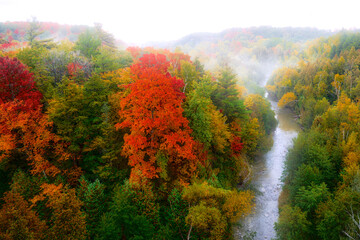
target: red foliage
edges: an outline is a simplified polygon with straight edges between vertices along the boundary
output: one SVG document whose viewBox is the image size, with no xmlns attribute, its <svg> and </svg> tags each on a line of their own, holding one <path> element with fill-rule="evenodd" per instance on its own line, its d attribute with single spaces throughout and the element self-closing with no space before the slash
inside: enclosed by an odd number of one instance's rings
<svg viewBox="0 0 360 240">
<path fill-rule="evenodd" d="M 14 40 L 12 36 L 13 35 L 9 35 L 7 39 L 8 41 L 9 42 L 10 42 Z"/>
<path fill-rule="evenodd" d="M 36 109 L 40 104 L 40 100 L 42 97 L 42 95 L 37 89 L 32 75 L 27 69 L 17 58 L 11 59 L 7 57 L 0 57 L 0 104 L 12 101 L 16 99 L 25 102 L 22 106 L 23 110 L 28 109 Z"/>
<path fill-rule="evenodd" d="M 78 72 L 80 70 L 84 67 L 77 63 L 69 63 L 67 67 L 69 75 L 71 76 L 69 77 L 74 77 Z"/>
<path fill-rule="evenodd" d="M 237 136 L 233 136 L 232 140 L 231 141 L 231 149 L 234 155 L 238 155 L 240 154 L 244 144 L 242 143 L 241 138 Z"/>
<path fill-rule="evenodd" d="M 15 48 L 20 46 L 20 44 L 16 42 L 6 42 L 8 43 L 0 44 L 0 50 L 6 50 L 10 48 Z"/>
<path fill-rule="evenodd" d="M 141 50 L 142 51 L 140 47 L 129 47 L 126 49 L 129 53 L 130 51 L 130 53 L 135 60 L 139 58 L 141 54 Z"/>
<path fill-rule="evenodd" d="M 125 143 L 123 149 L 123 154 L 129 157 L 129 165 L 133 166 L 132 173 L 132 181 L 142 178 L 151 179 L 158 178 L 161 173 L 165 173 L 173 180 L 177 180 L 184 184 L 188 182 L 195 170 L 198 160 L 195 156 L 194 151 L 195 142 L 190 135 L 192 130 L 189 128 L 187 119 L 183 117 L 183 110 L 181 106 L 182 102 L 185 97 L 180 90 L 184 84 L 182 80 L 170 76 L 166 70 L 169 65 L 164 55 L 146 54 L 141 58 L 139 63 L 132 66 L 130 70 L 134 82 L 126 86 L 131 90 L 129 94 L 121 100 L 120 105 L 121 109 L 119 113 L 123 120 L 121 123 L 117 124 L 116 128 L 130 128 L 130 134 L 124 137 Z M 165 155 L 165 159 L 159 164 L 159 153 Z"/>
<path fill-rule="evenodd" d="M 162 54 L 144 54 L 139 60 L 140 60 L 140 62 L 131 66 L 131 68 L 132 72 L 141 74 L 146 69 L 151 68 L 153 72 L 153 70 L 159 71 L 159 72 L 164 74 L 168 72 L 167 71 L 170 65 L 170 61 L 167 61 L 166 56 Z"/>
<path fill-rule="evenodd" d="M 181 66 L 181 61 L 184 61 L 191 62 L 190 60 L 190 56 L 183 53 L 172 53 L 170 52 L 168 56 L 171 63 L 171 64 L 175 69 L 180 70 Z"/>
</svg>

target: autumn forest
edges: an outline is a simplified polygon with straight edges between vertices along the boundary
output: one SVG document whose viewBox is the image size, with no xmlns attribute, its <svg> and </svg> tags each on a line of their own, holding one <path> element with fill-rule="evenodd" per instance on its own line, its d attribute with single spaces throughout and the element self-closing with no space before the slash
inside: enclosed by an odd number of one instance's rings
<svg viewBox="0 0 360 240">
<path fill-rule="evenodd" d="M 250 183 L 257 173 L 254 167 L 273 146 L 273 136 L 278 122 L 269 99 L 276 102 L 279 109 L 290 111 L 296 123 L 301 129 L 285 157 L 281 194 L 277 200 L 279 216 L 274 227 L 278 239 L 360 239 L 360 34 L 355 32 L 333 32 L 307 28 L 282 28 L 262 27 L 226 30 L 217 34 L 193 34 L 171 43 L 159 43 L 149 47 L 128 46 L 98 25 L 91 27 L 39 22 L 35 20 L 27 22 L 0 22 L 0 239 L 104 239 L 257 239 L 255 233 L 240 237 L 238 232 L 246 218 L 256 211 L 257 196 L 261 193 Z"/>
</svg>

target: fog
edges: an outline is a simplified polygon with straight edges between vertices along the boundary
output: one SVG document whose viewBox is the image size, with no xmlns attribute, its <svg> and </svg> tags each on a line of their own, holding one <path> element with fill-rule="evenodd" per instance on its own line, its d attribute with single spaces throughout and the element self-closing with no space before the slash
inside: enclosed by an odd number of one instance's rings
<svg viewBox="0 0 360 240">
<path fill-rule="evenodd" d="M 323 0 L 314 1 L 308 0 L 297 1 L 277 0 L 255 0 L 251 1 L 237 0 L 226 0 L 220 1 L 198 0 L 194 1 L 188 0 L 179 1 L 157 0 L 150 1 L 144 0 L 128 0 L 118 1 L 104 0 L 100 1 L 88 0 L 82 0 L 72 1 L 68 0 L 58 1 L 34 0 L 0 0 L 0 7 L 1 11 L 0 22 L 11 21 L 29 21 L 33 15 L 41 22 L 57 22 L 62 24 L 83 25 L 92 25 L 95 21 L 103 24 L 104 29 L 114 34 L 116 38 L 120 39 L 130 44 L 140 45 L 152 41 L 166 41 L 175 40 L 194 32 L 219 32 L 225 29 L 236 27 L 266 26 L 284 27 L 288 26 L 297 27 L 316 27 L 322 29 L 331 29 L 354 28 L 358 27 L 358 0 L 342 0 L 341 4 Z"/>
</svg>

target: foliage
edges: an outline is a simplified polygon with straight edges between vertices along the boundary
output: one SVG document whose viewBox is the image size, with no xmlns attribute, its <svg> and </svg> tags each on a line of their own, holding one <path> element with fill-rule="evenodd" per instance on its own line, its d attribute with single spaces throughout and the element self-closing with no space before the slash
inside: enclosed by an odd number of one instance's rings
<svg viewBox="0 0 360 240">
<path fill-rule="evenodd" d="M 24 101 L 23 107 L 33 109 L 39 106 L 42 95 L 37 89 L 35 85 L 32 75 L 26 68 L 17 58 L 11 59 L 7 57 L 0 57 L 0 104 L 1 104 L 16 100 L 20 101 Z"/>
<path fill-rule="evenodd" d="M 280 97 L 279 106 L 287 106 L 299 114 L 300 121 L 305 129 L 305 133 L 300 133 L 287 157 L 285 173 L 283 179 L 285 183 L 284 187 L 289 194 L 286 200 L 288 204 L 280 213 L 277 231 L 280 239 L 306 239 L 312 236 L 318 239 L 338 239 L 353 238 L 357 231 L 355 225 L 355 213 L 359 211 L 357 182 L 359 167 L 357 136 L 360 130 L 358 126 L 360 113 L 356 87 L 359 79 L 359 46 L 357 41 L 359 34 L 342 33 L 327 39 L 318 40 L 311 44 L 296 67 L 285 67 L 276 72 L 273 77 L 270 88 L 274 94 Z M 287 224 L 296 216 L 298 224 Z"/>
<path fill-rule="evenodd" d="M 177 180 L 183 183 L 187 183 L 196 168 L 196 158 L 193 152 L 193 148 L 195 143 L 190 136 L 191 131 L 188 126 L 188 122 L 182 115 L 183 111 L 181 104 L 184 97 L 180 90 L 183 85 L 182 80 L 164 74 L 168 65 L 164 55 L 144 55 L 138 64 L 132 66 L 130 70 L 132 74 L 133 83 L 127 86 L 130 90 L 129 94 L 121 100 L 120 104 L 121 108 L 119 114 L 124 120 L 116 126 L 120 128 L 130 127 L 130 134 L 124 137 L 125 142 L 123 150 L 123 154 L 129 157 L 129 165 L 133 167 L 132 172 L 132 177 L 135 182 L 137 178 L 144 178 L 149 179 L 158 178 L 162 175 L 165 181 L 169 176 L 172 181 Z M 161 62 L 155 62 L 157 58 Z"/>
<path fill-rule="evenodd" d="M 9 239 L 190 239 L 232 239 L 232 226 L 252 211 L 254 194 L 250 191 L 237 191 L 237 185 L 249 176 L 252 157 L 260 151 L 271 132 L 275 119 L 269 103 L 259 95 L 247 95 L 247 88 L 239 85 L 240 81 L 234 70 L 226 66 L 215 73 L 206 70 L 198 59 L 192 61 L 190 56 L 177 49 L 173 52 L 163 49 L 129 47 L 126 52 L 117 49 L 118 42 L 98 24 L 93 28 L 45 23 L 9 23 L 4 27 L 0 22 L 0 178 L 1 182 L 0 193 L 0 238 Z M 318 111 L 326 112 L 330 106 L 319 104 Z M 67 40 L 56 43 L 49 41 L 49 37 Z M 355 159 L 349 151 L 348 161 Z M 354 173 L 349 168 L 348 178 Z M 7 28 L 5 39 L 2 30 Z"/>
<path fill-rule="evenodd" d="M 5 194 L 4 199 L 4 203 L 0 211 L 0 235 L 1 239 L 7 240 L 16 239 L 26 239 L 30 240 L 41 239 L 45 239 L 47 228 L 45 221 L 41 220 L 37 214 L 33 211 L 31 206 L 29 202 L 24 199 L 20 194 L 16 192 L 10 191 Z"/>
</svg>

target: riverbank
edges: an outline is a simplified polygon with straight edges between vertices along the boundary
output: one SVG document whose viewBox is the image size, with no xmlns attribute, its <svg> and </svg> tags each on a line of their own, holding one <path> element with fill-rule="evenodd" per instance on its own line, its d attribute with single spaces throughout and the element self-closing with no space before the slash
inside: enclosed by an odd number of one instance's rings
<svg viewBox="0 0 360 240">
<path fill-rule="evenodd" d="M 241 222 L 242 226 L 237 233 L 238 239 L 246 239 L 247 236 L 255 235 L 253 239 L 258 240 L 271 239 L 277 237 L 274 228 L 274 224 L 277 220 L 279 215 L 278 208 L 278 199 L 281 192 L 281 177 L 283 170 L 287 152 L 292 146 L 293 140 L 297 135 L 300 130 L 300 128 L 293 116 L 293 113 L 288 109 L 279 109 L 276 102 L 273 100 L 268 98 L 275 113 L 275 116 L 278 121 L 278 124 L 273 134 L 273 145 L 270 151 L 254 162 L 252 178 L 247 187 L 253 189 L 257 192 L 255 211 Z"/>
</svg>

